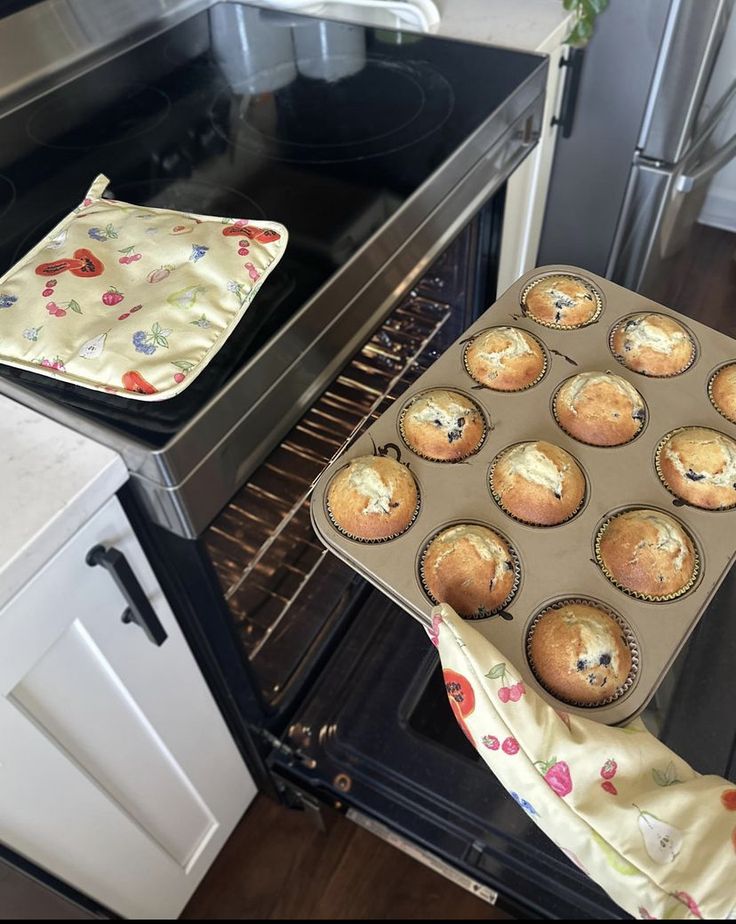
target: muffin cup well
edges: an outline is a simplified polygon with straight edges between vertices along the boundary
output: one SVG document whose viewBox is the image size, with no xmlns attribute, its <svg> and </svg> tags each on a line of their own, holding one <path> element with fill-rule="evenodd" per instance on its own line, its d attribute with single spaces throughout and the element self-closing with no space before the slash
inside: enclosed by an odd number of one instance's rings
<svg viewBox="0 0 736 924">
<path fill-rule="evenodd" d="M 331 524 L 339 533 L 351 540 L 362 544 L 373 545 L 379 544 L 391 541 L 402 535 L 412 526 L 420 512 L 422 496 L 421 488 L 413 472 L 410 472 L 415 483 L 417 494 L 417 503 L 414 511 L 409 521 L 403 529 L 386 537 L 371 539 L 356 536 L 343 528 L 335 520 L 329 507 L 329 489 L 330 485 L 334 479 L 349 463 L 334 472 L 323 495 L 323 505 L 325 513 Z"/>
<path fill-rule="evenodd" d="M 564 272 L 550 272 L 534 277 L 523 289 L 520 296 L 520 303 L 524 316 L 545 327 L 556 330 L 567 331 L 579 329 L 590 325 L 598 321 L 603 310 L 604 304 L 603 296 L 599 289 L 590 281 L 582 275 Z M 528 295 L 532 289 L 544 280 L 553 276 L 564 277 L 580 282 L 590 292 L 596 303 L 595 311 L 587 321 L 574 325 L 567 326 L 541 320 L 527 310 L 526 301 Z"/>
<path fill-rule="evenodd" d="M 698 357 L 698 347 L 696 338 L 690 330 L 685 325 L 678 321 L 685 330 L 690 340 L 691 346 L 691 356 L 689 361 L 686 366 L 677 372 L 666 375 L 655 375 L 637 370 L 628 365 L 620 354 L 615 351 L 613 344 L 613 339 L 616 333 L 623 324 L 628 320 L 635 315 L 644 313 L 646 312 L 635 312 L 618 319 L 610 329 L 608 337 L 608 343 L 609 349 L 614 359 L 628 371 L 650 378 L 657 379 L 667 379 L 676 378 L 692 368 Z M 648 314 L 669 317 L 658 312 L 653 311 Z"/>
<path fill-rule="evenodd" d="M 660 458 L 662 450 L 671 437 L 678 433 L 691 428 L 687 426 L 673 429 L 663 436 L 655 448 L 654 461 L 654 465 L 658 478 L 667 491 L 681 503 L 695 510 L 699 510 L 707 512 L 717 513 L 736 509 L 736 503 L 730 505 L 719 507 L 703 507 L 692 503 L 684 498 L 673 490 L 668 483 L 664 474 L 661 469 Z M 731 438 L 710 427 L 702 427 L 729 439 Z"/>
<path fill-rule="evenodd" d="M 477 454 L 482 448 L 488 433 L 488 424 L 486 415 L 479 403 L 454 386 L 448 386 L 446 390 L 456 392 L 463 395 L 477 410 L 481 416 L 483 424 L 483 432 L 475 448 L 465 454 L 455 459 L 440 459 L 420 452 L 408 439 L 404 431 L 404 417 L 409 408 L 419 399 L 431 391 L 442 390 L 439 386 L 415 394 L 405 403 L 400 412 L 398 420 L 399 433 L 403 442 L 412 453 L 428 461 L 444 464 L 455 464 L 463 461 Z"/>
<path fill-rule="evenodd" d="M 552 394 L 550 405 L 552 415 L 555 421 L 562 432 L 569 437 L 584 445 L 590 446 L 598 449 L 611 450 L 626 446 L 638 439 L 644 432 L 649 422 L 650 416 L 650 411 L 646 401 L 637 388 L 636 390 L 643 404 L 646 414 L 644 421 L 640 421 L 641 425 L 638 431 L 630 438 L 623 442 L 610 445 L 588 442 L 569 432 L 560 421 L 557 412 L 556 404 L 559 393 L 565 384 L 580 373 L 575 373 L 574 375 L 569 376 L 560 383 Z"/>
<path fill-rule="evenodd" d="M 606 578 L 618 589 L 628 596 L 647 602 L 656 603 L 662 603 L 672 601 L 681 597 L 690 592 L 697 583 L 701 572 L 701 556 L 699 544 L 692 532 L 679 518 L 666 511 L 657 511 L 665 514 L 675 520 L 688 536 L 693 544 L 694 555 L 693 570 L 689 581 L 679 590 L 673 593 L 664 595 L 649 595 L 631 589 L 622 584 L 612 575 L 603 562 L 600 550 L 600 545 L 604 532 L 611 522 L 619 516 L 625 513 L 638 510 L 657 510 L 657 508 L 637 505 L 624 507 L 609 514 L 599 525 L 596 531 L 594 542 L 594 553 L 596 563 Z"/>
<path fill-rule="evenodd" d="M 493 475 L 496 467 L 506 454 L 516 447 L 528 441 L 522 441 L 507 446 L 496 455 L 489 466 L 487 481 L 488 487 L 492 497 L 501 510 L 512 519 L 520 524 L 534 528 L 545 529 L 550 529 L 566 524 L 581 512 L 587 503 L 589 495 L 589 480 L 583 467 L 576 457 L 572 456 L 583 475 L 585 483 L 584 493 L 579 504 L 565 519 L 553 524 L 542 524 L 522 519 L 510 512 L 504 504 L 499 494 L 493 488 Z"/>
<path fill-rule="evenodd" d="M 434 605 L 440 605 L 443 601 L 436 600 L 425 583 L 424 568 L 425 557 L 433 541 L 444 531 L 454 526 L 471 525 L 482 526 L 495 532 L 508 546 L 513 566 L 514 580 L 510 591 L 504 601 L 492 610 L 481 615 L 471 615 L 459 614 L 464 620 L 482 620 L 496 615 L 504 610 L 511 602 L 517 594 L 521 581 L 521 563 L 515 547 L 502 530 L 478 520 L 464 519 L 445 523 L 434 531 L 421 545 L 416 566 L 416 572 L 419 584 L 429 601 Z"/>
<path fill-rule="evenodd" d="M 729 417 L 717 403 L 712 392 L 713 384 L 717 375 L 723 370 L 730 367 L 736 366 L 736 359 L 719 365 L 709 376 L 707 387 L 708 396 L 715 410 L 725 419 L 731 423 L 736 424 L 736 418 Z"/>
<path fill-rule="evenodd" d="M 549 359 L 547 349 L 543 342 L 539 338 L 529 331 L 520 328 L 539 345 L 542 353 L 543 361 L 542 369 L 537 378 L 528 384 L 515 389 L 500 389 L 494 388 L 474 376 L 468 364 L 467 355 L 470 345 L 480 336 L 495 328 L 486 328 L 476 333 L 464 346 L 462 354 L 463 367 L 470 378 L 479 385 L 491 391 L 501 394 L 513 394 L 526 391 L 534 387 L 540 383 L 547 373 L 549 366 Z M 513 325 L 497 325 L 497 327 L 507 327 Z"/>
<path fill-rule="evenodd" d="M 587 709 L 597 709 L 608 705 L 620 699 L 632 690 L 638 674 L 640 662 L 639 650 L 636 638 L 629 624 L 612 608 L 598 600 L 586 597 L 570 597 L 557 600 L 539 610 L 527 627 L 525 645 L 527 662 L 536 680 L 544 690 L 556 699 L 565 704 Z M 586 703 L 561 697 L 547 686 L 537 673 L 531 654 L 531 642 L 534 631 L 540 619 L 549 611 L 576 604 L 590 605 L 601 609 L 613 618 L 621 629 L 631 653 L 631 667 L 626 681 L 610 696 L 596 703 Z"/>
</svg>

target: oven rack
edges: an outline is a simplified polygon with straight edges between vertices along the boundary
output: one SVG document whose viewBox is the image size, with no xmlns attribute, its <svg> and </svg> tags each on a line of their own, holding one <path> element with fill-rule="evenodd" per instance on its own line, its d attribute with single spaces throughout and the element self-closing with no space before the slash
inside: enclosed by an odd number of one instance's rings
<svg viewBox="0 0 736 924">
<path fill-rule="evenodd" d="M 434 361 L 458 333 L 452 331 L 453 304 L 435 297 L 448 283 L 441 274 L 427 277 L 398 305 L 363 348 L 220 513 L 203 537 L 246 655 L 255 668 L 267 700 L 277 697 L 319 636 L 331 613 L 340 609 L 353 576 L 351 569 L 328 554 L 314 536 L 309 519 L 309 497 L 320 472 Z"/>
</svg>

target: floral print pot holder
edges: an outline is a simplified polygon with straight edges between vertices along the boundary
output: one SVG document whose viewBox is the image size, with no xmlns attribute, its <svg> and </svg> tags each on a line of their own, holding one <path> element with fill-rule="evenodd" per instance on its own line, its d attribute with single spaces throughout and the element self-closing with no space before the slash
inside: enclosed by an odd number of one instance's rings
<svg viewBox="0 0 736 924">
<path fill-rule="evenodd" d="M 446 605 L 434 608 L 430 638 L 439 649 L 449 703 L 460 726 L 490 769 L 518 804 L 557 846 L 625 911 L 642 919 L 683 918 L 723 919 L 736 917 L 736 786 L 721 777 L 700 775 L 635 721 L 627 727 L 611 727 L 554 709 L 530 689 L 526 689 L 513 667 L 490 642 Z"/>
<path fill-rule="evenodd" d="M 0 362 L 108 393 L 149 401 L 170 398 L 184 390 L 216 354 L 252 302 L 258 290 L 284 253 L 289 235 L 283 225 L 267 221 L 236 220 L 133 205 L 101 197 L 110 180 L 101 175 L 96 178 L 83 201 L 0 279 Z"/>
</svg>

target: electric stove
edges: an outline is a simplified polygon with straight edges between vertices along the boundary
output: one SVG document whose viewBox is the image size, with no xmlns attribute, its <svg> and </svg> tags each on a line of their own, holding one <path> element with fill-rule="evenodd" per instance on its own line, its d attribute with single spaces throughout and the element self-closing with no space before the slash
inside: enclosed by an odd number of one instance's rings
<svg viewBox="0 0 736 924">
<path fill-rule="evenodd" d="M 277 220 L 289 227 L 290 243 L 283 259 L 211 365 L 180 396 L 149 404 L 98 393 L 22 371 L 0 367 L 0 390 L 120 451 L 127 463 L 138 495 L 153 520 L 180 535 L 197 536 L 433 260 L 502 184 L 535 143 L 542 109 L 546 61 L 531 55 L 427 36 L 350 25 L 230 3 L 218 3 L 127 49 L 112 48 L 104 61 L 0 116 L 0 265 L 5 271 L 80 201 L 93 176 L 104 172 L 111 180 L 109 195 L 135 203 L 223 216 Z"/>
</svg>

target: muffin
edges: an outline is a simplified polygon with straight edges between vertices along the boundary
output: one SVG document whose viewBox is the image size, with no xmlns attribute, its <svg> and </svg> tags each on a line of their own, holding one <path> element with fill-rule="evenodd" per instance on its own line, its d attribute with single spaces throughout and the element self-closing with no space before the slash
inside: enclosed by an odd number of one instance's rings
<svg viewBox="0 0 736 924">
<path fill-rule="evenodd" d="M 564 431 L 580 441 L 597 446 L 617 446 L 629 442 L 641 431 L 646 418 L 646 410 L 643 398 L 631 384 L 619 376 L 606 372 L 585 372 L 571 377 L 559 388 L 554 400 L 554 415 Z"/>
<path fill-rule="evenodd" d="M 620 321 L 612 333 L 610 342 L 612 351 L 619 362 L 631 370 L 653 377 L 667 377 L 683 373 L 691 364 L 695 355 L 695 345 L 687 329 L 672 317 L 654 313 L 638 313 Z"/>
<path fill-rule="evenodd" d="M 575 459 L 562 448 L 544 441 L 532 441 L 518 444 L 503 452 L 497 459 L 491 471 L 490 482 L 493 495 L 501 507 L 512 516 L 528 524 L 544 526 L 559 524 L 571 517 L 580 507 L 585 495 L 585 478 Z"/>
<path fill-rule="evenodd" d="M 623 692 L 632 671 L 632 650 L 617 619 L 601 607 L 588 602 L 566 601 L 548 608 L 537 619 L 532 627 L 527 645 L 530 666 L 542 686 L 555 697 L 567 703 L 593 706 L 608 702 Z"/>
<path fill-rule="evenodd" d="M 392 538 L 404 532 L 411 524 L 417 512 L 419 497 L 416 483 L 408 468 L 391 458 L 384 457 L 365 456 L 354 459 L 334 476 L 328 487 L 326 498 L 328 512 L 335 526 L 351 538 L 367 541 L 379 541 Z"/>
<path fill-rule="evenodd" d="M 501 391 L 519 391 L 530 387 L 540 380 L 546 368 L 546 358 L 542 347 L 535 337 L 522 329 L 513 327 L 498 327 L 478 333 L 466 347 L 464 355 L 466 370 L 475 381 L 491 389 Z"/>
<path fill-rule="evenodd" d="M 621 589 L 634 595 L 656 600 L 670 598 L 684 592 L 692 585 L 697 575 L 698 558 L 693 541 L 679 521 L 665 513 L 654 509 L 642 508 L 625 511 L 614 516 L 603 525 L 596 539 L 596 557 L 606 576 Z"/>
<path fill-rule="evenodd" d="M 600 295 L 595 288 L 580 277 L 568 274 L 551 274 L 532 282 L 522 295 L 522 307 L 525 313 L 540 323 L 550 327 L 568 329 L 587 325 L 597 318 L 602 306 Z"/>
<path fill-rule="evenodd" d="M 709 384 L 709 393 L 712 402 L 718 411 L 731 422 L 736 423 L 736 363 L 731 363 L 719 369 L 712 377 Z"/>
<path fill-rule="evenodd" d="M 472 524 L 461 524 L 444 529 L 431 540 L 424 552 L 421 565 L 421 577 L 426 590 L 435 603 L 447 603 L 460 615 L 467 618 L 479 618 L 491 615 L 507 605 L 516 590 L 518 578 L 514 554 L 506 540 L 488 527 Z"/>
<path fill-rule="evenodd" d="M 400 429 L 403 438 L 411 450 L 422 457 L 432 460 L 453 462 L 461 460 L 475 453 L 482 444 L 485 434 L 485 421 L 482 413 L 474 401 L 457 391 L 437 388 L 424 393 L 413 399 L 403 411 L 400 420 Z"/>
<path fill-rule="evenodd" d="M 736 506 L 736 441 L 714 429 L 699 427 L 686 427 L 677 430 L 667 436 L 658 447 L 656 457 L 657 470 L 665 486 L 675 495 L 693 506 L 708 509 L 721 509 Z"/>
</svg>

